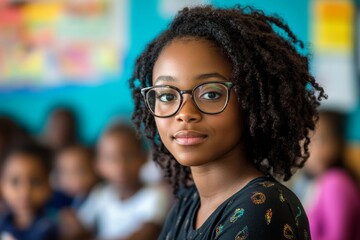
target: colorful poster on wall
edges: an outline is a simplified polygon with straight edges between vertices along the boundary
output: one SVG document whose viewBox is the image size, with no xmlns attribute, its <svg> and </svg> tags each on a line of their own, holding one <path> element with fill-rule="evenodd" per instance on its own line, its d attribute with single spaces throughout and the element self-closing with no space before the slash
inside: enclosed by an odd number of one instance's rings
<svg viewBox="0 0 360 240">
<path fill-rule="evenodd" d="M 311 32 L 314 56 L 313 61 L 314 74 L 316 78 L 325 89 L 330 98 L 322 103 L 322 107 L 327 108 L 333 108 L 342 111 L 347 112 L 352 110 L 356 107 L 358 94 L 355 72 L 354 53 L 355 25 L 354 27 L 355 13 L 355 7 L 353 1 L 347 0 L 314 0 L 312 6 L 312 18 Z"/>
<path fill-rule="evenodd" d="M 127 1 L 106 0 L 90 0 L 84 1 L 62 0 L 47 0 L 41 1 L 27 2 L 20 5 L 9 4 L 0 9 L 0 88 L 23 86 L 27 87 L 38 86 L 53 86 L 73 84 L 79 84 L 83 85 L 102 82 L 108 79 L 116 79 L 121 72 L 123 61 L 128 45 L 128 6 Z"/>
<path fill-rule="evenodd" d="M 59 18 L 62 12 L 62 5 L 59 1 L 43 2 L 39 1 L 39 2 L 28 3 L 22 7 L 22 12 L 24 20 L 24 27 L 26 35 L 26 44 L 27 44 L 33 47 L 50 47 L 56 40 L 56 31 L 55 27 L 59 20 Z"/>
<path fill-rule="evenodd" d="M 8 8 L 0 8 L 0 41 L 1 45 L 7 44 L 16 41 L 22 37 L 21 34 L 22 36 L 23 17 L 22 13 L 20 9 L 15 7 L 10 7 Z"/>
</svg>

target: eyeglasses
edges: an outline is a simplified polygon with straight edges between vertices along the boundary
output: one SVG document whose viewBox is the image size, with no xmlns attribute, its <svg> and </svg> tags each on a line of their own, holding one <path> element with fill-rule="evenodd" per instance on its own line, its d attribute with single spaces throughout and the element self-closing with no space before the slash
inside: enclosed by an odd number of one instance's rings
<svg viewBox="0 0 360 240">
<path fill-rule="evenodd" d="M 235 85 L 231 82 L 207 82 L 197 86 L 191 90 L 181 90 L 173 86 L 165 85 L 161 85 L 149 87 L 141 89 L 141 93 L 143 96 L 146 104 L 152 115 L 162 118 L 170 117 L 176 114 L 180 109 L 183 103 L 183 94 L 190 94 L 194 104 L 199 111 L 206 114 L 217 114 L 223 112 L 229 101 L 231 88 Z"/>
</svg>

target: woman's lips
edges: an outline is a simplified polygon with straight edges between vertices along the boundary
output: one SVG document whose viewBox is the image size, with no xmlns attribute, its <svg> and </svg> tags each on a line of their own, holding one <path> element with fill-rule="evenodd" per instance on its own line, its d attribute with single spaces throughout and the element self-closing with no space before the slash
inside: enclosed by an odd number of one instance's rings
<svg viewBox="0 0 360 240">
<path fill-rule="evenodd" d="M 207 135 L 199 132 L 193 131 L 180 131 L 176 133 L 173 138 L 174 138 L 175 142 L 179 144 L 180 145 L 184 145 L 188 146 L 189 145 L 194 145 L 202 143 L 206 139 Z"/>
</svg>

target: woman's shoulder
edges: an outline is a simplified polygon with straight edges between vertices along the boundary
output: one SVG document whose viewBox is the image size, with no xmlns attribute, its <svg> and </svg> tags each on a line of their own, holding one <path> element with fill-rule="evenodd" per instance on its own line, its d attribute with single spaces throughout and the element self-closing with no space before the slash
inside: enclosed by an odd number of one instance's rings
<svg viewBox="0 0 360 240">
<path fill-rule="evenodd" d="M 218 220 L 219 223 L 216 229 L 216 237 L 223 236 L 219 239 L 226 237 L 238 237 L 251 236 L 256 239 L 260 239 L 267 236 L 276 236 L 279 238 L 295 237 L 297 239 L 305 239 L 309 232 L 308 221 L 304 210 L 298 198 L 287 188 L 277 181 L 270 177 L 261 177 L 255 179 L 248 184 L 241 190 L 235 194 L 226 202 L 221 211 L 221 216 Z"/>
<path fill-rule="evenodd" d="M 285 186 L 271 177 L 266 176 L 257 178 L 248 183 L 245 187 L 231 197 L 227 205 L 237 204 L 246 206 L 250 209 L 256 209 L 258 208 L 263 209 L 267 208 L 282 210 L 283 213 L 290 211 L 289 213 L 291 216 L 291 211 L 298 211 L 298 208 L 302 208 L 300 201 L 294 193 Z"/>
<path fill-rule="evenodd" d="M 299 208 L 303 209 L 302 205 L 296 195 L 290 190 L 272 177 L 266 176 L 256 178 L 251 181 L 243 188 L 224 202 L 219 208 L 224 209 L 223 214 L 228 210 L 236 210 L 238 205 L 245 207 L 250 211 L 257 209 L 271 208 L 276 209 L 283 209 L 283 213 L 289 211 L 289 215 L 293 216 L 291 210 L 297 213 Z M 180 190 L 178 196 L 178 205 L 196 205 L 199 201 L 199 195 L 195 186 L 191 186 Z"/>
<path fill-rule="evenodd" d="M 250 181 L 247 185 L 224 202 L 218 207 L 198 230 L 188 230 L 193 234 L 197 234 L 205 237 L 202 239 L 244 239 L 248 237 L 251 239 L 266 239 L 270 236 L 281 239 L 306 239 L 309 235 L 309 230 L 307 218 L 304 210 L 300 202 L 292 192 L 280 183 L 270 177 L 261 177 Z M 182 226 L 178 228 L 183 230 L 185 226 L 189 227 L 192 223 L 193 217 L 200 203 L 198 193 L 195 186 L 179 191 L 179 197 L 177 203 L 172 210 L 167 222 L 167 230 L 163 234 L 174 231 L 174 226 Z"/>
<path fill-rule="evenodd" d="M 273 178 L 269 176 L 265 176 L 263 177 L 259 177 L 251 181 L 242 189 L 234 195 L 234 199 L 245 200 L 245 202 L 249 202 L 256 205 L 259 205 L 267 203 L 269 204 L 286 203 L 284 202 L 291 203 L 300 203 L 299 199 L 298 199 L 294 193 L 285 186 Z"/>
</svg>

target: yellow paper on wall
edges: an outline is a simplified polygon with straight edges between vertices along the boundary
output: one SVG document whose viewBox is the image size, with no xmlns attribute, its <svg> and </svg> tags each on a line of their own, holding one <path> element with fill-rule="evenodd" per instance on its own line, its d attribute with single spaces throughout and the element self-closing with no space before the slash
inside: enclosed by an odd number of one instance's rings
<svg viewBox="0 0 360 240">
<path fill-rule="evenodd" d="M 31 3 L 23 7 L 23 15 L 26 21 L 34 21 L 47 22 L 51 22 L 56 21 L 60 14 L 61 13 L 63 4 L 59 1 L 53 1 L 49 2 L 43 2 Z"/>
<path fill-rule="evenodd" d="M 24 71 L 25 72 L 32 76 L 41 76 L 44 72 L 45 61 L 44 54 L 42 51 L 33 51 L 32 53 L 28 54 L 28 56 L 23 60 L 25 60 L 22 64 Z"/>
<path fill-rule="evenodd" d="M 118 60 L 118 53 L 117 49 L 113 46 L 104 46 L 98 48 L 95 54 L 95 63 L 99 66 L 101 67 L 104 72 L 117 72 L 119 63 Z"/>
<path fill-rule="evenodd" d="M 353 51 L 354 37 L 354 19 L 355 9 L 352 2 L 345 0 L 319 0 L 314 2 L 314 14 L 312 30 L 314 49 L 315 52 L 326 52 L 345 53 L 349 53 Z"/>
</svg>

